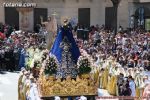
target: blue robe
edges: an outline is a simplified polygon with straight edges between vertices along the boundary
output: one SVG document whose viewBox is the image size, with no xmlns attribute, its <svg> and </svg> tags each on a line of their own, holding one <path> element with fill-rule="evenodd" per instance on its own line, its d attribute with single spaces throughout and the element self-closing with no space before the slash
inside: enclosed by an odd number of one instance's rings
<svg viewBox="0 0 150 100">
<path fill-rule="evenodd" d="M 57 59 L 59 62 L 60 64 L 62 60 L 62 48 L 60 48 L 60 44 L 65 36 L 66 37 L 67 37 L 68 40 L 71 45 L 70 51 L 72 56 L 72 61 L 73 59 L 74 63 L 77 63 L 77 61 L 80 55 L 80 52 L 78 47 L 76 43 L 74 37 L 73 39 L 73 35 L 72 32 L 70 28 L 67 28 L 61 27 L 59 31 L 58 30 L 58 34 L 52 47 L 50 51 L 51 54 L 55 55 Z"/>
<path fill-rule="evenodd" d="M 21 49 L 19 62 L 19 68 L 22 69 L 20 68 L 25 67 L 25 50 L 23 49 Z"/>
</svg>

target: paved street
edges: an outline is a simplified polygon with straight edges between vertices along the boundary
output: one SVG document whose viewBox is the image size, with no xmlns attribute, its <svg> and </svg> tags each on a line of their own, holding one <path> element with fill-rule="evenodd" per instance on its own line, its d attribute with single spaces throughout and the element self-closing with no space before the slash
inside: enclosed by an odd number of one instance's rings
<svg viewBox="0 0 150 100">
<path fill-rule="evenodd" d="M 4 73 L 0 73 L 0 100 L 18 100 L 17 87 L 18 89 L 17 85 L 18 81 L 17 82 L 19 74 L 14 72 L 2 72 Z"/>
</svg>

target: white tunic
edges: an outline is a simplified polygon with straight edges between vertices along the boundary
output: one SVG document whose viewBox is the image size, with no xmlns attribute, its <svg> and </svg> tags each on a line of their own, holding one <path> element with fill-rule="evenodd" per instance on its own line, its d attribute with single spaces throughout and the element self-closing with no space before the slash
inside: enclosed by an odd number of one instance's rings
<svg viewBox="0 0 150 100">
<path fill-rule="evenodd" d="M 29 96 L 29 100 L 41 100 L 38 93 L 37 86 L 35 83 L 32 83 L 31 86 Z"/>
<path fill-rule="evenodd" d="M 134 81 L 130 81 L 129 84 L 132 94 L 131 92 L 131 96 L 134 96 L 132 97 L 136 96 L 136 95 L 135 82 Z"/>
</svg>

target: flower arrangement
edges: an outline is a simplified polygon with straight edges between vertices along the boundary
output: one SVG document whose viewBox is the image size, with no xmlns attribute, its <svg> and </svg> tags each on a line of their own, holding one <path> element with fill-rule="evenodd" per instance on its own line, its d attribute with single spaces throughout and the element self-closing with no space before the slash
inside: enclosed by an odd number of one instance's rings
<svg viewBox="0 0 150 100">
<path fill-rule="evenodd" d="M 44 71 L 45 75 L 51 75 L 49 76 L 56 74 L 57 70 L 57 65 L 56 61 L 54 57 L 48 57 L 50 58 L 46 60 L 46 64 L 45 69 Z"/>
<path fill-rule="evenodd" d="M 40 61 L 35 61 L 34 63 L 34 67 L 39 68 L 41 67 Z"/>
<path fill-rule="evenodd" d="M 41 65 L 40 61 L 34 61 L 34 65 L 32 69 L 31 67 L 32 74 L 33 72 L 33 77 L 36 78 L 38 78 L 40 70 Z"/>
<path fill-rule="evenodd" d="M 88 58 L 81 56 L 78 61 L 78 68 L 80 76 L 82 74 L 87 74 L 91 72 L 90 62 L 89 62 Z"/>
</svg>

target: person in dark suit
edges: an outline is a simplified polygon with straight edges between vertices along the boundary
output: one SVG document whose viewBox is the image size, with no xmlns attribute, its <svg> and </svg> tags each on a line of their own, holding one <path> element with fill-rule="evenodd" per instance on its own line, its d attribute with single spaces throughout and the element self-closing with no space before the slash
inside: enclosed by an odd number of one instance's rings
<svg viewBox="0 0 150 100">
<path fill-rule="evenodd" d="M 0 25 L 0 32 L 2 32 L 3 34 L 4 30 L 4 26 L 1 22 Z"/>
<path fill-rule="evenodd" d="M 5 67 L 5 61 L 4 54 L 5 56 L 5 51 L 3 46 L 1 46 L 0 49 L 0 66 L 2 69 L 2 71 Z"/>
<path fill-rule="evenodd" d="M 131 96 L 132 91 L 131 90 L 129 86 L 129 82 L 127 80 L 124 84 L 122 92 L 123 97 L 124 96 Z"/>
<path fill-rule="evenodd" d="M 8 31 L 8 36 L 10 36 L 14 29 L 14 27 L 12 26 L 8 26 L 8 30 L 7 33 Z"/>
<path fill-rule="evenodd" d="M 5 48 L 5 56 L 4 54 L 6 68 L 7 72 L 9 70 L 10 62 L 10 57 L 9 53 L 10 53 L 8 48 Z"/>
<path fill-rule="evenodd" d="M 15 69 L 19 70 L 19 66 L 18 68 L 19 64 L 19 60 L 20 56 L 19 49 L 15 48 L 14 47 L 13 55 L 14 59 L 14 63 Z"/>
<path fill-rule="evenodd" d="M 9 71 L 14 71 L 15 67 L 14 66 L 14 60 L 13 53 L 13 49 L 7 49 L 4 56 L 5 60 L 6 70 L 8 71 L 11 70 Z"/>
<path fill-rule="evenodd" d="M 36 25 L 34 29 L 35 33 L 39 33 L 40 31 L 41 25 L 40 24 L 36 24 Z"/>
<path fill-rule="evenodd" d="M 0 70 L 2 70 L 2 58 L 3 60 L 2 55 L 2 50 L 0 46 Z"/>
</svg>

